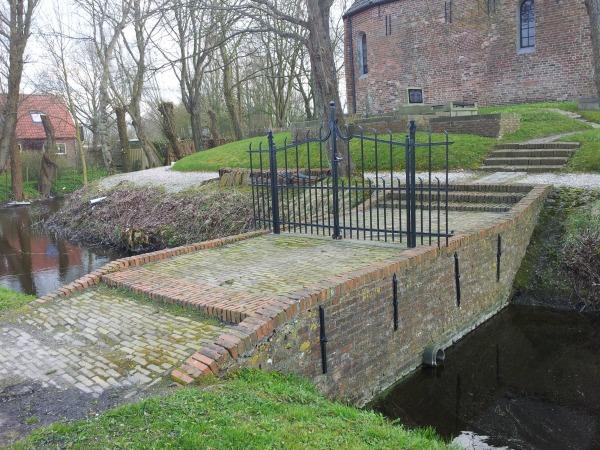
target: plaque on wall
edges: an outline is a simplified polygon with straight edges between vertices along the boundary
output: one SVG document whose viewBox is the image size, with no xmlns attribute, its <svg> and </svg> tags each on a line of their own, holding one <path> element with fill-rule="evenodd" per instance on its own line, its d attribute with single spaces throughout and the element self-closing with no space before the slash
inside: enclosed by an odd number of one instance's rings
<svg viewBox="0 0 600 450">
<path fill-rule="evenodd" d="M 408 90 L 408 99 L 410 104 L 420 103 L 421 105 L 423 102 L 423 93 L 422 89 L 410 88 Z"/>
</svg>

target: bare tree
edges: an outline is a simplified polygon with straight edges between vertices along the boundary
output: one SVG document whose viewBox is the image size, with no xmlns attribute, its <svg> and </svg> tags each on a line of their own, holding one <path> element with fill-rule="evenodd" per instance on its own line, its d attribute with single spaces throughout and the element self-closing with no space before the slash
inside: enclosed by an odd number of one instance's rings
<svg viewBox="0 0 600 450">
<path fill-rule="evenodd" d="M 151 0 L 133 0 L 131 21 L 135 41 L 131 42 L 123 31 L 122 36 L 116 58 L 118 69 L 118 76 L 122 86 L 117 86 L 114 77 L 110 79 L 113 97 L 117 105 L 125 109 L 131 118 L 134 129 L 142 147 L 146 159 L 150 166 L 160 166 L 161 162 L 156 149 L 147 135 L 142 115 L 142 100 L 146 78 L 148 77 L 149 68 L 147 63 L 150 44 L 153 36 L 158 29 L 162 12 L 161 5 Z"/>
<path fill-rule="evenodd" d="M 20 153 L 16 144 L 16 131 L 18 108 L 20 97 L 21 82 L 25 60 L 25 51 L 31 32 L 32 21 L 35 10 L 40 0 L 7 0 L 0 11 L 0 38 L 8 56 L 8 62 L 6 86 L 6 97 L 3 107 L 2 123 L 0 127 L 0 172 L 6 170 L 10 155 L 11 162 L 13 195 L 18 200 L 23 199 L 23 187 L 20 157 Z"/>
<path fill-rule="evenodd" d="M 85 151 L 83 145 L 83 137 L 81 133 L 81 123 L 79 119 L 78 109 L 76 105 L 74 81 L 72 80 L 70 66 L 72 58 L 70 58 L 71 47 L 76 43 L 73 39 L 68 39 L 67 35 L 63 22 L 59 20 L 57 28 L 50 35 L 46 36 L 47 47 L 54 74 L 60 85 L 60 91 L 66 103 L 75 125 L 76 146 L 80 159 L 84 186 L 88 185 L 87 166 Z M 55 10 L 57 16 L 61 16 L 60 5 Z"/>
<path fill-rule="evenodd" d="M 264 68 L 272 99 L 272 114 L 274 118 L 275 126 L 280 128 L 286 125 L 286 121 L 294 91 L 294 86 L 297 81 L 297 77 L 301 76 L 299 66 L 302 60 L 303 43 L 280 35 L 290 30 L 301 35 L 305 35 L 305 30 L 295 24 L 273 17 L 267 17 L 272 29 L 278 29 L 282 32 L 269 32 L 260 34 L 260 41 L 265 63 Z M 298 8 L 298 2 L 294 1 L 284 6 L 289 13 L 294 14 Z"/>
<path fill-rule="evenodd" d="M 177 0 L 171 0 L 171 14 L 165 16 L 165 26 L 171 38 L 177 44 L 178 53 L 172 54 L 161 48 L 163 54 L 170 63 L 174 73 L 178 80 L 180 87 L 182 102 L 190 116 L 192 135 L 194 146 L 197 151 L 202 149 L 202 86 L 205 74 L 212 60 L 218 23 L 213 20 L 214 14 L 213 9 L 203 7 L 205 0 L 193 0 L 189 1 Z"/>
<path fill-rule="evenodd" d="M 328 116 L 328 102 L 333 101 L 336 107 L 336 119 L 340 127 L 344 125 L 343 111 L 340 99 L 336 64 L 333 44 L 330 34 L 330 14 L 333 0 L 305 0 L 305 15 L 302 10 L 293 15 L 281 10 L 273 0 L 249 0 L 249 14 L 267 31 L 277 33 L 281 36 L 301 42 L 306 46 L 308 52 L 315 91 L 315 95 L 319 104 L 322 120 L 326 121 Z M 281 30 L 274 27 L 265 20 L 264 16 L 286 21 L 306 31 L 306 34 L 301 34 L 293 30 Z M 353 167 L 347 145 L 341 145 L 337 148 L 341 155 L 347 161 L 343 165 L 345 171 L 352 172 Z M 352 174 L 347 172 L 346 177 Z"/>
<path fill-rule="evenodd" d="M 132 8 L 133 0 L 74 0 L 87 15 L 87 19 L 92 31 L 90 38 L 93 43 L 101 74 L 98 89 L 98 115 L 93 124 L 98 137 L 98 144 L 101 149 L 104 163 L 109 171 L 113 171 L 113 164 L 109 139 L 109 118 L 110 114 L 108 110 L 111 100 L 109 89 L 111 77 L 111 66 L 116 48 L 124 28 L 127 26 Z"/>
</svg>

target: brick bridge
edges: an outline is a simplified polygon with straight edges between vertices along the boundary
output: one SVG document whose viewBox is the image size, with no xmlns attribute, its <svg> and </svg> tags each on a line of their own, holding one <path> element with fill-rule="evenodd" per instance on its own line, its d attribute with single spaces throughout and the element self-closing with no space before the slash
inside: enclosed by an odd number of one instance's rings
<svg viewBox="0 0 600 450">
<path fill-rule="evenodd" d="M 261 231 L 118 260 L 32 303 L 27 314 L 8 314 L 0 322 L 0 389 L 30 382 L 56 392 L 70 391 L 86 398 L 99 398 L 118 391 L 120 398 L 132 397 L 170 378 L 187 385 L 208 374 L 220 374 L 234 367 L 251 366 L 297 373 L 312 379 L 328 395 L 361 405 L 419 365 L 423 350 L 429 343 L 445 347 L 500 310 L 509 300 L 513 278 L 520 265 L 548 188 L 543 186 L 520 187 L 515 193 L 508 187 L 480 186 L 474 196 L 493 190 L 497 202 L 511 202 L 507 207 L 457 208 L 449 213 L 450 226 L 455 232 L 447 247 L 425 246 L 405 250 L 396 244 L 365 242 L 291 234 L 272 235 Z M 319 307 L 323 309 L 325 322 L 327 374 L 323 369 Z M 393 276 L 397 277 L 397 329 L 394 325 Z M 501 266 L 498 272 L 498 236 L 501 236 Z M 456 260 L 461 271 L 457 286 Z"/>
</svg>

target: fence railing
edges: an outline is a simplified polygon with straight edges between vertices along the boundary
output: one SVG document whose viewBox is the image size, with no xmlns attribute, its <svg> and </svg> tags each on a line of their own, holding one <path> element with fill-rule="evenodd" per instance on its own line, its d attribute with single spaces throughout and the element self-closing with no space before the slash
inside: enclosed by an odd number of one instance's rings
<svg viewBox="0 0 600 450">
<path fill-rule="evenodd" d="M 431 133 L 427 134 L 425 142 L 417 142 L 416 124 L 412 121 L 407 134 L 402 140 L 391 134 L 384 136 L 366 135 L 363 131 L 342 133 L 335 118 L 335 105 L 331 103 L 327 131 L 320 130 L 317 136 L 296 137 L 277 146 L 272 131 L 268 135 L 267 145 L 249 149 L 251 184 L 255 227 L 271 229 L 276 235 L 282 231 L 332 236 L 335 240 L 344 238 L 404 243 L 409 247 L 447 243 L 452 233 L 449 229 L 448 214 L 448 162 L 451 143 L 446 132 L 442 141 L 433 142 Z M 416 172 L 417 160 L 428 169 L 419 178 Z M 435 174 L 432 170 L 434 158 L 441 170 L 442 174 Z"/>
</svg>

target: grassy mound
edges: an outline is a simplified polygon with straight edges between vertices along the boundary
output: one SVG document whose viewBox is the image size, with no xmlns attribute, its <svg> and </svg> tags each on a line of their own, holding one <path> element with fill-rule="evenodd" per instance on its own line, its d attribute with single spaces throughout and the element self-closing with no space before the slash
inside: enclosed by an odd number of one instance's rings
<svg viewBox="0 0 600 450">
<path fill-rule="evenodd" d="M 516 113 L 521 116 L 521 127 L 517 132 L 503 137 L 502 142 L 517 142 L 555 134 L 589 129 L 588 125 L 567 117 L 550 109 L 560 109 L 571 110 L 576 107 L 576 103 L 541 103 L 480 108 L 480 114 L 505 112 Z M 255 150 L 262 143 L 264 149 L 267 143 L 266 137 L 257 137 L 229 143 L 206 151 L 196 153 L 177 162 L 174 166 L 174 170 L 183 171 L 212 171 L 227 167 L 246 168 L 250 167 L 248 150 L 251 144 Z M 479 168 L 488 152 L 498 140 L 479 136 L 454 134 L 450 136 L 454 144 L 450 147 L 449 166 L 452 170 L 462 169 L 471 170 Z M 404 149 L 395 145 L 393 159 L 390 161 L 388 147 L 379 143 L 376 155 L 375 145 L 371 142 L 365 142 L 363 149 L 355 138 L 351 144 L 351 154 L 355 161 L 360 160 L 361 151 L 364 151 L 365 171 L 375 170 L 375 161 L 378 160 L 380 169 L 384 170 L 389 168 L 400 169 L 404 168 Z M 324 159 L 323 165 L 327 166 L 326 149 L 321 152 L 317 143 L 309 146 L 300 146 L 296 154 L 296 149 L 289 149 L 288 154 L 288 167 L 296 167 L 296 156 L 299 167 L 307 167 L 309 155 L 312 167 L 318 166 L 320 158 Z M 444 152 L 442 147 L 433 152 L 432 160 L 434 171 L 444 168 Z M 417 150 L 417 170 L 427 170 L 428 155 L 425 150 Z M 275 142 L 278 147 L 291 140 L 290 132 L 274 134 Z M 278 167 L 285 167 L 285 153 L 278 152 Z M 428 138 L 427 133 L 418 133 L 418 142 L 426 142 Z M 403 142 L 405 134 L 400 133 L 392 135 L 395 141 Z M 441 141 L 444 137 L 440 134 L 433 134 L 432 141 Z M 268 167 L 268 161 L 264 160 L 263 165 Z M 381 135 L 386 140 L 389 135 Z M 258 167 L 258 160 L 253 166 Z"/>
<path fill-rule="evenodd" d="M 186 388 L 164 397 L 151 398 L 136 404 L 123 406 L 94 418 L 69 424 L 58 424 L 36 431 L 24 441 L 17 444 L 15 448 L 121 448 L 125 449 L 166 448 L 197 449 L 203 448 L 220 449 L 316 448 L 321 449 L 344 448 L 436 449 L 447 448 L 446 444 L 430 430 L 408 430 L 397 424 L 393 424 L 380 415 L 326 400 L 310 383 L 293 377 L 255 371 L 242 371 L 231 379 L 202 389 Z"/>
<path fill-rule="evenodd" d="M 579 150 L 571 157 L 568 163 L 568 170 L 574 172 L 600 172 L 600 130 L 596 129 L 593 129 L 565 137 L 563 141 L 579 142 L 581 146 Z"/>
</svg>

